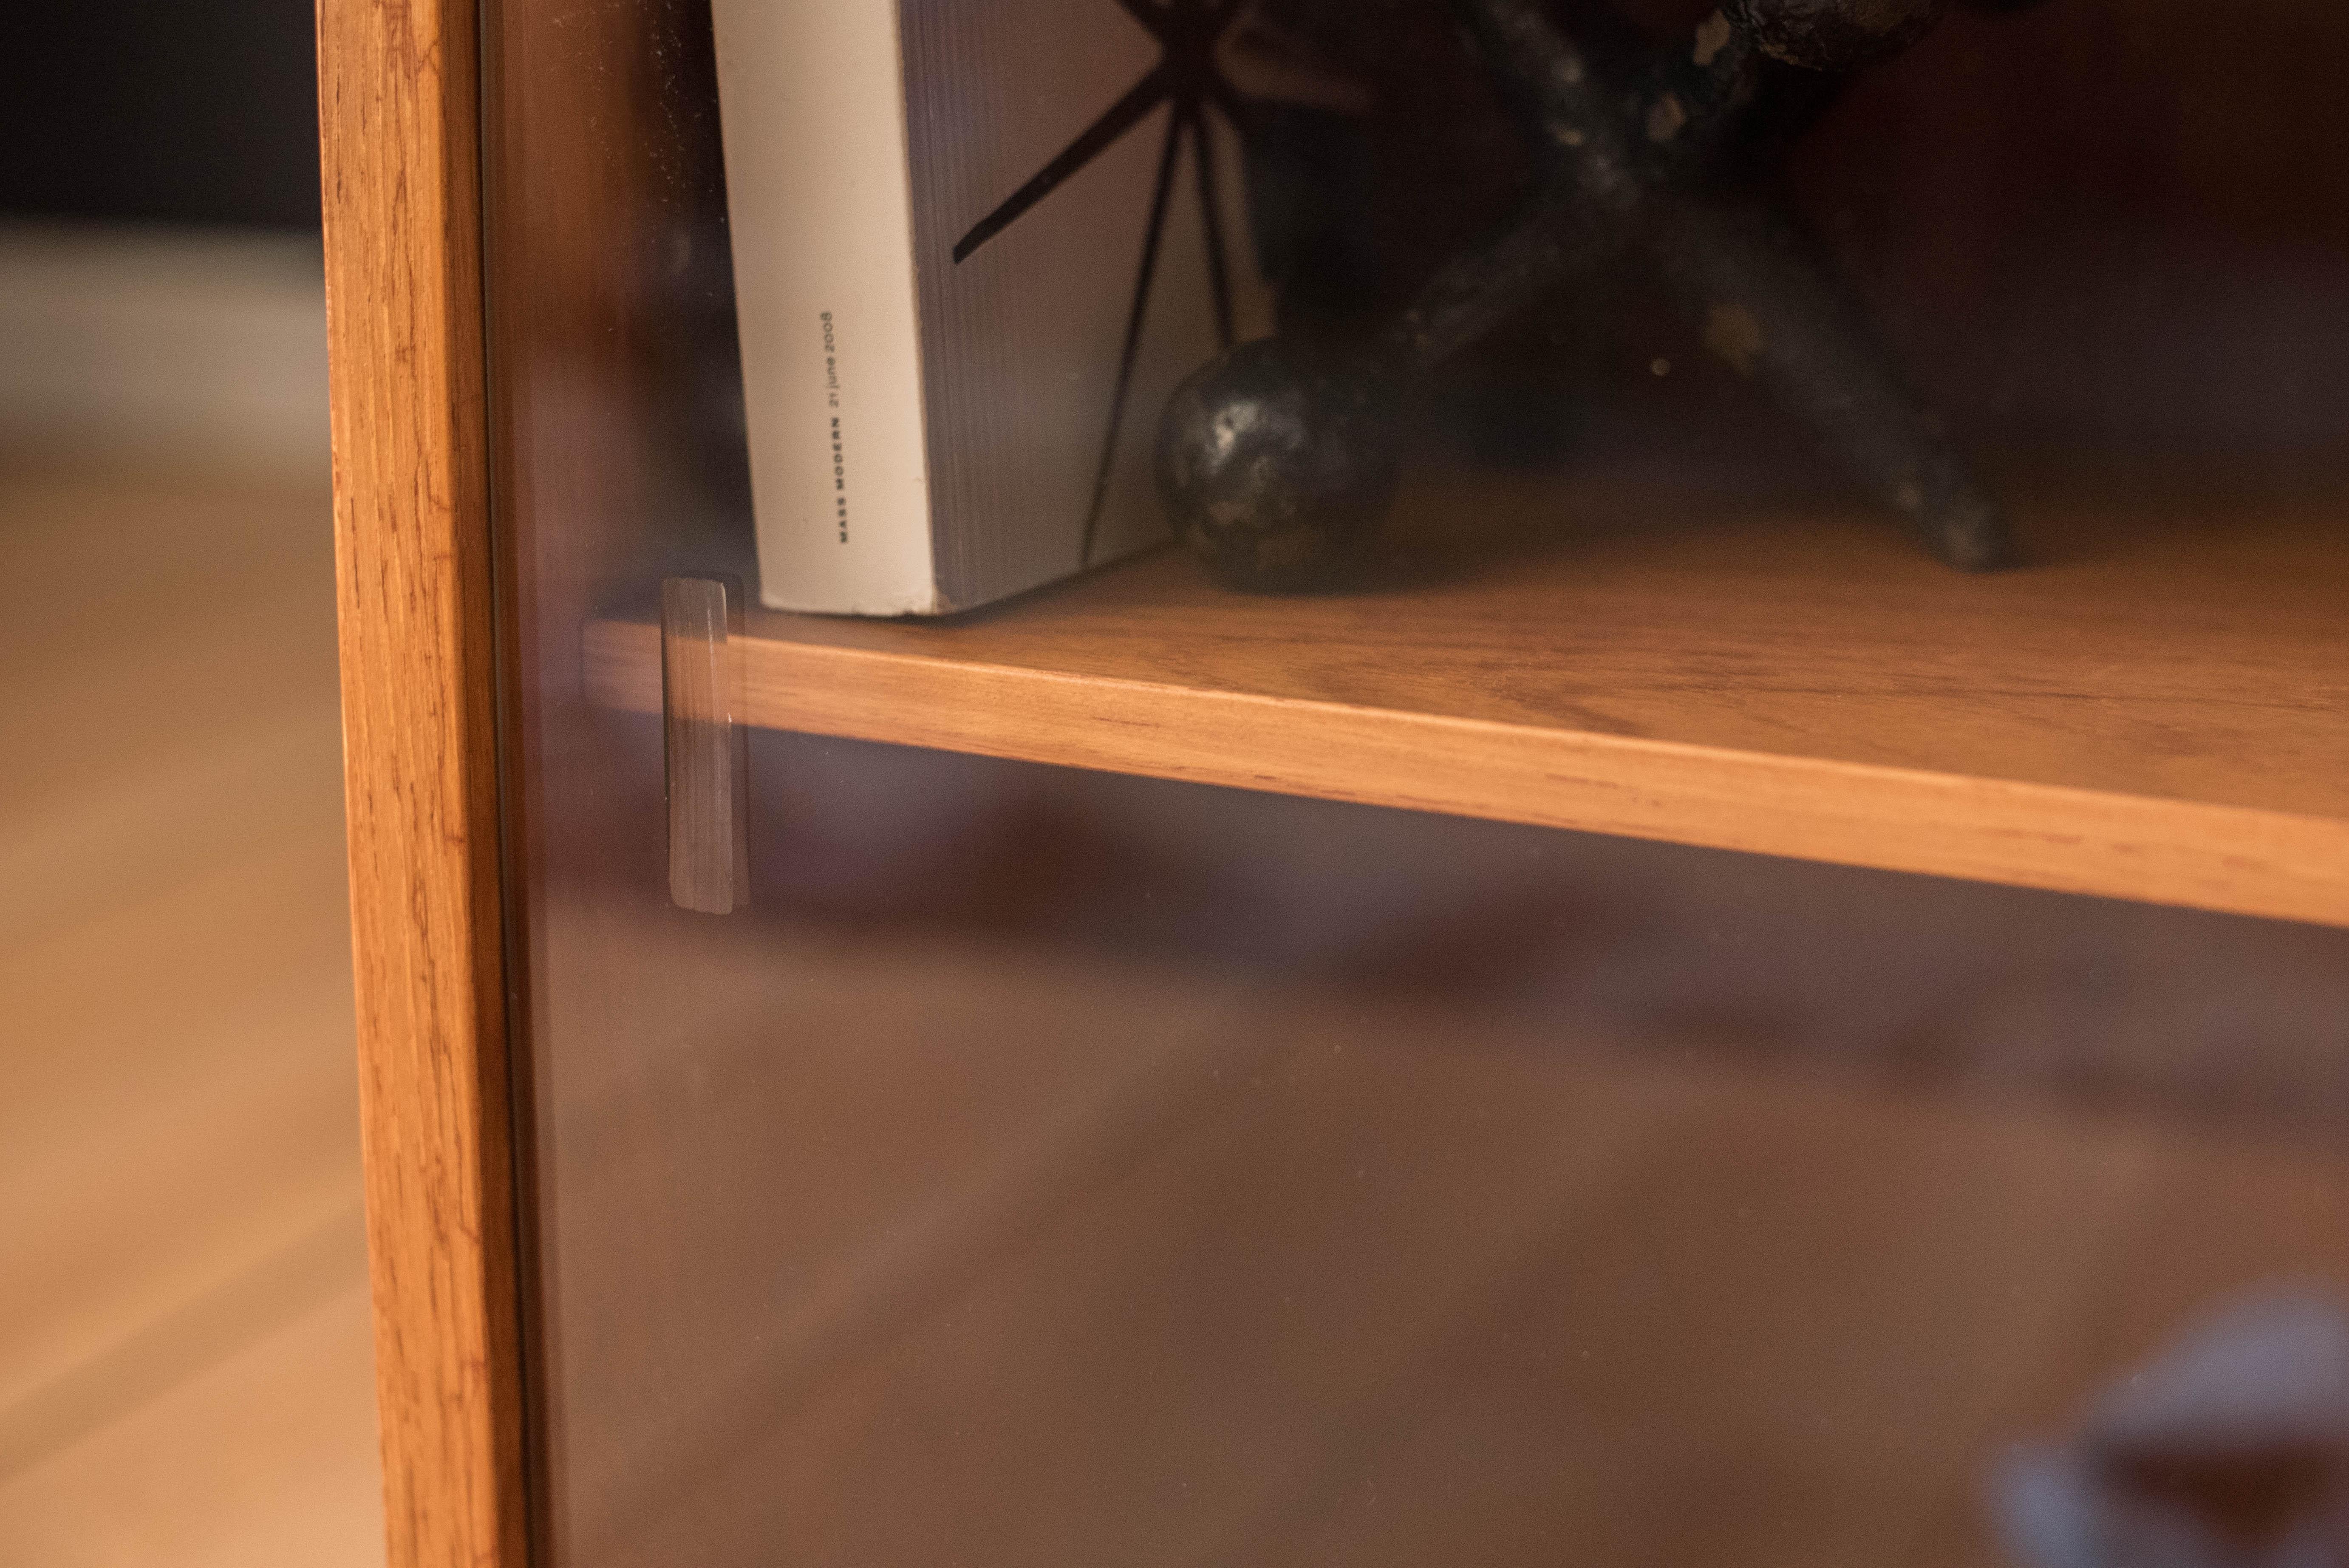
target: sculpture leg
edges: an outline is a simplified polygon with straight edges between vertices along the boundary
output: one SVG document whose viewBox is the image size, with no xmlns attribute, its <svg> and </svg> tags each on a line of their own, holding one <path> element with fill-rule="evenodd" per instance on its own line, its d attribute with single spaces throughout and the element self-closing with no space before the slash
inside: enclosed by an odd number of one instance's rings
<svg viewBox="0 0 2349 1568">
<path fill-rule="evenodd" d="M 1858 310 L 1782 209 L 1760 197 L 1721 200 L 1664 195 L 1653 201 L 1644 247 L 1713 350 L 1763 387 L 1777 404 L 1812 427 L 1834 456 L 1880 500 L 1908 519 L 1930 550 L 1953 567 L 1980 572 L 2010 563 L 2013 552 L 2003 514 L 1896 367 Z"/>
</svg>

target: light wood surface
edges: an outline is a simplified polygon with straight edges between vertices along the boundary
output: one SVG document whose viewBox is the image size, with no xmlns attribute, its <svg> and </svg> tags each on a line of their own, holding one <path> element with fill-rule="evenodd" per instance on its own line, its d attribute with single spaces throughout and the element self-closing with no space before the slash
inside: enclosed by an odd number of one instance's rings
<svg viewBox="0 0 2349 1568">
<path fill-rule="evenodd" d="M 368 1384 L 369 1318 L 357 1213 L 348 1231 L 348 1284 L 213 1364 L 0 1485 L 0 1559 L 29 1568 L 372 1568 L 383 1563 L 381 1507 Z"/>
<path fill-rule="evenodd" d="M 1951 574 L 1865 511 L 1733 502 L 1658 485 L 1469 479 L 1407 501 L 1403 544 L 1386 577 L 1346 594 L 1277 600 L 1221 593 L 1171 552 L 946 624 L 754 614 L 744 660 L 748 720 L 775 727 L 2290 919 L 2349 924 L 2349 531 L 2327 501 L 2215 494 L 2143 477 L 2023 490 L 2033 565 L 1982 579 Z M 614 619 L 587 631 L 590 689 L 607 706 L 658 707 L 657 637 L 650 624 Z"/>
<path fill-rule="evenodd" d="M 385 1560 L 359 1178 L 327 482 L 322 449 L 292 472 L 134 467 L 113 452 L 65 454 L 5 445 L 16 428 L 0 420 L 0 731 L 13 738 L 0 789 L 0 1562 L 51 1568 L 370 1568 Z M 288 310 L 317 312 L 315 280 L 293 286 Z"/>
<path fill-rule="evenodd" d="M 501 956 L 481 307 L 476 8 L 465 0 L 386 6 L 357 0 L 323 0 L 319 38 L 335 502 L 362 1101 L 390 1556 L 398 1568 L 520 1565 L 524 1549 L 512 1189 Z"/>
</svg>

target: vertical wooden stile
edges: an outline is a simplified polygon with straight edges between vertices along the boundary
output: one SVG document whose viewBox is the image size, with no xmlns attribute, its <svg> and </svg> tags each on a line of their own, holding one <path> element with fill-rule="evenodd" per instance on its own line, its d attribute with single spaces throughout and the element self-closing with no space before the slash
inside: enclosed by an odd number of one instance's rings
<svg viewBox="0 0 2349 1568">
<path fill-rule="evenodd" d="M 513 1186 L 502 963 L 482 319 L 477 15 L 472 0 L 322 0 L 317 12 L 340 634 L 364 1140 L 389 1548 L 392 1568 L 522 1568 L 525 1556 Z"/>
</svg>

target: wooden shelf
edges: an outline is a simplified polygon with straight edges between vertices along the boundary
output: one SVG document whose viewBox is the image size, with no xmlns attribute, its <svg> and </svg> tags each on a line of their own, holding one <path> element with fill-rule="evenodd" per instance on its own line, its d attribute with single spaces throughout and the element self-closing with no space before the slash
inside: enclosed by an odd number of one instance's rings
<svg viewBox="0 0 2349 1568">
<path fill-rule="evenodd" d="M 2192 493 L 2178 486 L 2041 487 L 2018 509 L 2033 564 L 1988 578 L 1951 574 L 1866 511 L 1737 502 L 1631 481 L 1573 487 L 1472 478 L 1409 499 L 1393 559 L 1376 579 L 1344 595 L 1271 600 L 1221 593 L 1170 552 L 947 623 L 881 622 L 752 613 L 744 646 L 745 710 L 760 726 L 1368 803 L 2336 924 L 2349 922 L 2349 511 L 2333 500 Z M 590 696 L 604 706 L 657 711 L 660 672 L 654 626 L 605 620 L 586 634 Z"/>
</svg>

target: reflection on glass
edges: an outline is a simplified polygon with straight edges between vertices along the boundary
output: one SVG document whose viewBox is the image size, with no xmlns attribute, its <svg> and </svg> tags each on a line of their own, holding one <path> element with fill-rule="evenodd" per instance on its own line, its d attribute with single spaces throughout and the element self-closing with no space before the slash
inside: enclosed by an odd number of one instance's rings
<svg viewBox="0 0 2349 1568">
<path fill-rule="evenodd" d="M 769 730 L 747 740 L 748 909 L 700 914 L 673 905 L 662 718 L 597 705 L 591 624 L 656 624 L 664 577 L 750 577 L 750 526 L 708 17 L 692 0 L 629 0 L 584 12 L 492 12 L 491 310 L 527 1183 L 534 1504 L 554 1564 L 2008 1563 L 2031 1568 L 2334 1562 L 2341 1553 L 2349 1235 L 2349 932 Z M 2016 15 L 1970 9 L 1853 88 L 1787 155 L 1785 187 L 1893 349 L 2009 504 L 2031 555 L 2019 632 L 1999 646 L 1940 643 L 1874 598 L 1898 536 L 1650 275 L 1618 266 L 1551 295 L 1412 394 L 1403 515 L 1348 600 L 1241 600 L 1247 658 L 1309 666 L 1345 702 L 1357 644 L 1307 645 L 1283 625 L 1464 627 L 1445 657 L 1464 697 L 1638 738 L 1696 715 L 1723 746 L 1925 748 L 1969 778 L 2125 783 L 2165 799 L 2237 776 L 2276 813 L 2324 814 L 2339 643 L 2297 641 L 2338 555 L 2349 252 L 2336 61 L 2349 16 L 2284 0 L 2235 8 L 2055 0 Z M 1523 197 L 1524 164 L 1478 140 L 1446 13 L 1398 3 L 1337 75 L 1385 107 L 1295 105 L 1247 170 L 1292 304 L 1330 325 L 1383 316 Z M 1473 642 L 1480 612 L 1526 583 L 1554 583 L 1588 664 Z M 2166 585 L 2171 624 L 2115 631 L 2074 588 L 2120 557 Z M 1160 600 L 1097 599 L 1150 620 L 1154 680 L 1225 678 L 1183 635 L 1198 578 Z M 1776 603 L 1874 616 L 1866 657 Z M 2273 593 L 2176 575 L 2274 552 Z M 1625 5 L 1650 40 L 1706 26 L 1703 5 Z M 1414 686 L 1424 649 L 1385 647 L 1380 693 Z M 1637 705 L 1578 692 L 1648 659 Z M 2004 592 L 1901 554 L 1949 595 Z M 2168 707 L 2110 698 L 2116 647 L 2139 687 Z M 983 625 L 1048 621 L 1049 595 Z"/>
<path fill-rule="evenodd" d="M 676 989 L 666 1009 L 598 1018 L 611 1050 L 554 1064 L 564 1267 L 554 1287 L 563 1353 L 564 1519 L 582 1560 L 810 1561 L 1516 1562 L 1571 1542 L 1576 1561 L 1992 1560 L 1991 1482 L 2010 1444 L 2061 1436 L 2097 1393 L 2211 1307 L 2286 1281 L 2347 1290 L 2348 937 L 2301 927 L 878 748 L 765 736 L 750 762 L 769 821 L 753 913 L 719 922 L 644 909 L 610 936 Z"/>
</svg>

